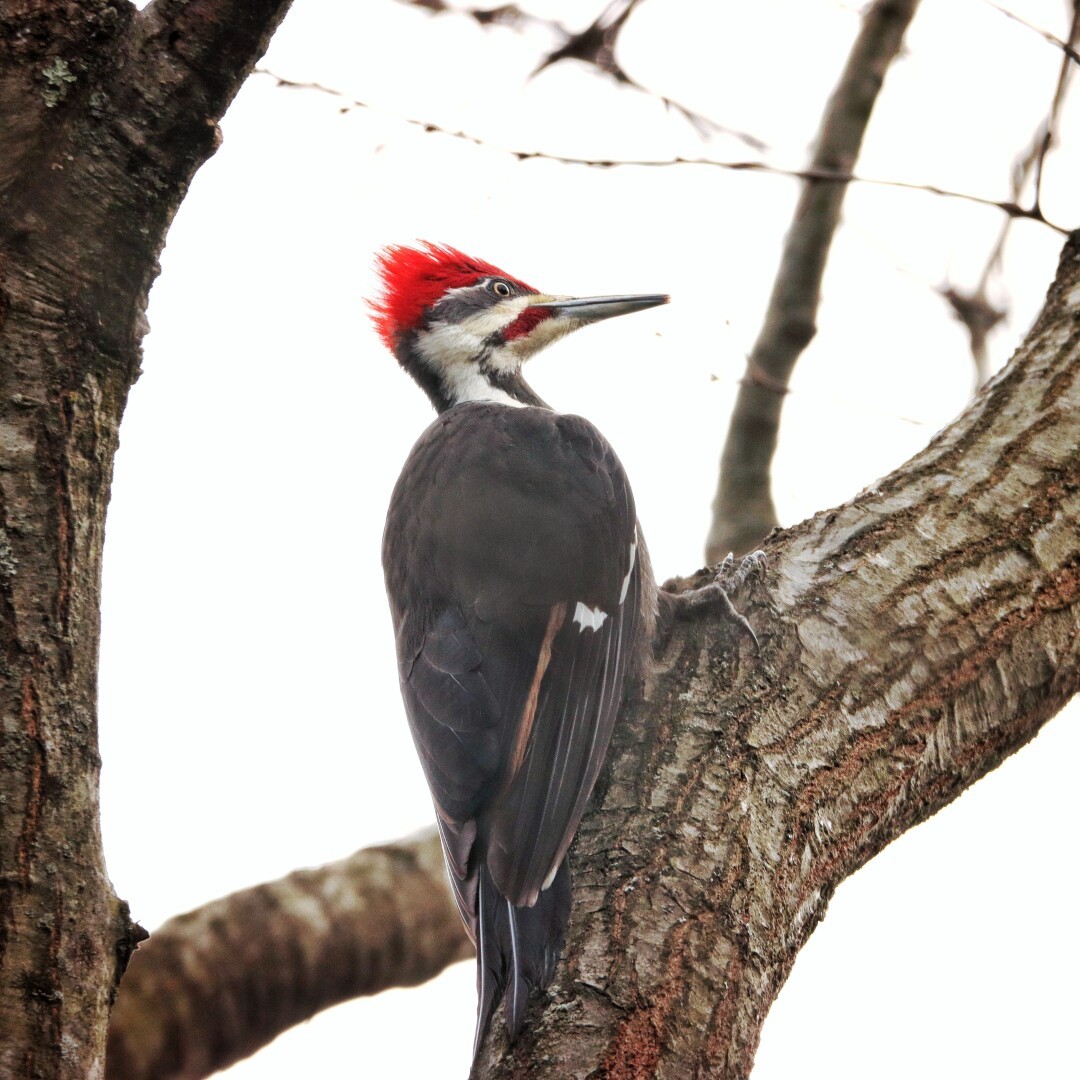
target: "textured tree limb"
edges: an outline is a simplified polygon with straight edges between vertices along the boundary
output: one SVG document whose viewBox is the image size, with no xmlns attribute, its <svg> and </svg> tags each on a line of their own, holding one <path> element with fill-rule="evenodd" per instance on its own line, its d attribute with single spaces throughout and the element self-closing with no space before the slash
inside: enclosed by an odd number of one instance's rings
<svg viewBox="0 0 1080 1080">
<path fill-rule="evenodd" d="M 265 50 L 290 5 L 288 0 L 153 0 L 137 16 L 137 30 L 140 53 L 159 75 L 163 67 L 187 70 L 177 83 L 190 94 L 199 87 L 213 105 L 231 100 Z"/>
<path fill-rule="evenodd" d="M 747 1077 L 765 1016 L 798 953 L 840 882 L 907 829 L 930 816 L 1030 739 L 1080 688 L 1080 299 L 1080 235 L 1070 239 L 1043 313 L 1008 368 L 989 382 L 964 415 L 910 462 L 860 495 L 770 539 L 768 579 L 741 602 L 763 643 L 759 665 L 739 671 L 726 630 L 709 624 L 679 626 L 654 674 L 618 725 L 607 768 L 573 850 L 574 906 L 564 960 L 545 1002 L 535 1003 L 518 1044 L 508 1050 L 496 1025 L 475 1075 L 484 1078 Z M 807 1063 L 808 1074 L 828 1073 L 828 1062 Z"/>
<path fill-rule="evenodd" d="M 721 457 L 717 492 L 712 505 L 713 516 L 706 543 L 706 560 L 715 564 L 730 550 L 742 553 L 752 548 L 778 523 L 771 493 L 770 467 L 776 448 L 784 395 L 796 362 L 813 337 L 822 278 L 846 190 L 843 184 L 810 180 L 805 184 L 785 241 L 780 266 L 759 335 L 748 358 Z M 918 6 L 918 0 L 876 0 L 866 13 L 844 70 L 823 115 L 811 163 L 812 172 L 852 173 L 869 119 L 889 66 L 899 53 L 904 34 Z"/>
<path fill-rule="evenodd" d="M 99 829 L 96 700 L 101 556 L 105 515 L 120 416 L 138 369 L 146 301 L 166 229 L 195 169 L 216 147 L 216 124 L 287 6 L 286 0 L 159 1 L 141 13 L 121 0 L 0 0 L 0 742 L 0 1076 L 101 1080 L 108 1013 L 124 964 L 140 935 L 105 874 Z"/>
<path fill-rule="evenodd" d="M 431 978 L 449 964 L 474 954 L 451 898 L 437 834 L 434 829 L 396 844 L 365 849 L 344 860 L 236 893 L 167 922 L 135 953 L 123 980 L 109 1030 L 107 1080 L 184 1080 L 205 1076 L 246 1056 L 287 1028 L 338 1002 L 397 986 L 411 986 Z"/>
<path fill-rule="evenodd" d="M 573 850 L 574 905 L 565 957 L 550 993 L 534 1006 L 518 1045 L 507 1049 L 497 1023 L 476 1071 L 477 1077 L 746 1077 L 768 1008 L 839 883 L 901 833 L 931 815 L 1030 739 L 1080 686 L 1080 308 L 1080 232 L 1067 245 L 1044 312 L 1011 363 L 923 453 L 850 502 L 770 537 L 768 577 L 738 597 L 762 641 L 761 657 L 737 664 L 728 627 L 707 621 L 677 624 L 654 671 L 624 711 L 595 797 Z M 246 969 L 230 972 L 231 985 L 249 998 L 234 1003 L 234 1015 L 256 1016 L 267 993 L 306 1015 L 329 993 L 298 966 L 295 985 L 263 991 Z M 252 948 L 232 913 L 218 936 L 235 970 Z M 130 966 L 149 984 L 167 977 L 153 939 Z M 353 916 L 350 903 L 327 917 L 367 948 L 371 921 Z M 137 1017 L 141 1006 L 125 979 L 117 1012 Z M 309 958 L 326 938 L 317 927 L 312 943 L 296 948 Z M 202 1019 L 173 1039 L 198 1042 Z M 457 919 L 444 888 L 442 919 Z M 198 970 L 199 956 L 175 961 Z M 183 1006 L 170 1023 L 192 1018 Z M 250 974 L 265 970 L 257 955 Z"/>
</svg>

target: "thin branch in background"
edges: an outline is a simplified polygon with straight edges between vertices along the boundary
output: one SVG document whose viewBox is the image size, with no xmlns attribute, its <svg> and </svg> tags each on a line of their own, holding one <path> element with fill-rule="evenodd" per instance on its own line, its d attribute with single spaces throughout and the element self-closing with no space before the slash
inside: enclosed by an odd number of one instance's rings
<svg viewBox="0 0 1080 1080">
<path fill-rule="evenodd" d="M 1045 123 L 1045 131 L 1042 138 L 1035 165 L 1035 178 L 1033 200 L 1033 206 L 1040 206 L 1042 178 L 1045 160 L 1054 142 L 1056 124 L 1074 69 L 1070 57 L 1067 55 L 1063 58 L 1050 110 Z M 1068 46 L 1075 56 L 1075 46 L 1080 40 L 1080 0 L 1074 0 L 1072 16 L 1068 39 Z"/>
<path fill-rule="evenodd" d="M 859 183 L 927 193 L 940 197 L 964 200 L 999 210 L 1011 218 L 1033 220 L 1067 237 L 1069 230 L 1045 218 L 1038 207 L 1023 207 L 1015 201 L 1001 201 L 943 188 L 935 185 L 861 176 L 848 172 L 824 168 L 791 169 L 753 160 L 725 160 L 677 156 L 663 159 L 604 159 L 562 155 L 541 151 L 523 151 L 496 145 L 468 132 L 447 128 L 429 121 L 396 116 L 398 122 L 419 128 L 428 134 L 437 134 L 515 157 L 518 161 L 543 160 L 567 165 L 597 168 L 615 168 L 626 167 L 659 168 L 695 166 L 742 172 L 757 172 L 807 181 L 818 181 L 839 184 Z M 291 80 L 269 69 L 260 67 L 253 73 L 273 79 L 280 88 L 310 90 L 339 98 L 347 102 L 339 111 L 345 114 L 355 109 L 375 110 L 373 106 L 317 82 Z"/>
<path fill-rule="evenodd" d="M 717 492 L 712 505 L 713 517 L 706 543 L 706 559 L 717 563 L 727 551 L 745 552 L 755 546 L 778 522 L 771 492 L 771 464 L 776 448 L 784 395 L 796 362 L 816 332 L 815 323 L 825 265 L 838 222 L 847 184 L 820 182 L 833 174 L 851 175 L 875 103 L 890 64 L 900 53 L 903 37 L 918 6 L 918 0 L 876 0 L 868 10 L 839 81 L 823 113 L 806 182 L 787 235 L 781 261 L 762 327 L 747 362 L 747 375 L 741 383 L 722 454 Z"/>
<path fill-rule="evenodd" d="M 726 127 L 665 95 L 655 93 L 631 77 L 617 60 L 615 53 L 618 36 L 640 0 L 614 0 L 585 30 L 571 36 L 558 48 L 550 52 L 533 72 L 534 76 L 564 60 L 577 60 L 593 67 L 598 71 L 620 83 L 661 101 L 666 108 L 681 115 L 703 139 L 716 134 L 730 135 L 758 152 L 768 149 L 766 143 L 750 134 Z"/>
<path fill-rule="evenodd" d="M 968 333 L 975 370 L 975 390 L 979 389 L 990 376 L 987 344 L 988 334 L 1007 316 L 1007 309 L 999 308 L 990 301 L 988 291 L 989 279 L 1000 269 L 1005 246 L 1014 218 L 1006 215 L 974 291 L 968 293 L 951 286 L 942 287 L 939 291 Z M 1074 0 L 1070 28 L 1052 101 L 1046 117 L 1039 125 L 1027 149 L 1017 157 L 1012 168 L 1011 191 L 1012 201 L 1018 204 L 1024 189 L 1034 172 L 1032 208 L 1041 211 L 1041 188 L 1046 158 L 1056 141 L 1056 131 L 1061 110 L 1076 68 L 1069 54 L 1080 38 L 1080 0 Z"/>
<path fill-rule="evenodd" d="M 994 2 L 994 0 L 984 0 L 988 5 L 1006 17 L 1016 22 L 1039 35 L 1045 40 L 1062 51 L 1068 59 L 1075 63 L 1080 64 L 1080 53 L 1076 48 L 1074 38 L 1068 42 L 1024 19 L 1018 15 Z"/>
<path fill-rule="evenodd" d="M 556 20 L 539 17 L 510 4 L 488 9 L 457 7 L 440 0 L 398 0 L 408 6 L 417 7 L 435 14 L 457 14 L 471 18 L 484 27 L 503 26 L 519 32 L 540 28 L 555 36 L 559 44 L 549 51 L 533 71 L 534 76 L 562 61 L 577 60 L 595 69 L 599 74 L 661 102 L 665 108 L 681 115 L 701 138 L 719 134 L 730 136 L 759 152 L 768 149 L 767 144 L 752 135 L 724 126 L 668 96 L 656 93 L 631 77 L 614 56 L 618 37 L 640 0 L 612 0 L 589 26 L 579 32 L 573 32 Z"/>
<path fill-rule="evenodd" d="M 978 390 L 989 377 L 990 373 L 987 343 L 990 332 L 1004 320 L 1008 309 L 997 308 L 987 297 L 984 291 L 978 290 L 971 294 L 964 293 L 952 286 L 946 286 L 938 290 L 947 303 L 956 319 L 963 324 L 969 336 L 970 348 L 975 369 L 974 389 Z"/>
<path fill-rule="evenodd" d="M 558 21 L 531 14 L 511 3 L 489 8 L 465 8 L 454 6 L 442 0 L 397 0 L 401 5 L 421 9 L 435 15 L 457 14 L 469 17 L 482 26 L 502 26 L 517 31 L 529 30 L 539 28 L 556 35 L 563 39 L 570 37 L 570 32 Z"/>
<path fill-rule="evenodd" d="M 594 21 L 581 32 L 569 35 L 562 45 L 548 54 L 534 70 L 533 76 L 562 61 L 570 59 L 581 61 L 625 84 L 635 85 L 615 58 L 615 48 L 619 34 L 640 0 L 612 0 Z"/>
</svg>

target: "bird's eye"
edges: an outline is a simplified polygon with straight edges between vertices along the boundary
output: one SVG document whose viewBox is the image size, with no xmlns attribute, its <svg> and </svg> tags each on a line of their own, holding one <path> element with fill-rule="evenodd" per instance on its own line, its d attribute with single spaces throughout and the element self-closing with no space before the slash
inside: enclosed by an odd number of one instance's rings
<svg viewBox="0 0 1080 1080">
<path fill-rule="evenodd" d="M 492 283 L 491 288 L 494 293 L 501 297 L 510 297 L 512 289 L 506 281 L 497 280 Z"/>
</svg>

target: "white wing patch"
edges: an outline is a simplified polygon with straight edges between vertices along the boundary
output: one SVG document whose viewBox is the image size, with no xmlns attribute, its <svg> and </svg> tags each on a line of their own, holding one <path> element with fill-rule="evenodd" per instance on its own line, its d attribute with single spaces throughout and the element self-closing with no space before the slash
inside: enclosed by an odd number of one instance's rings
<svg viewBox="0 0 1080 1080">
<path fill-rule="evenodd" d="M 622 584 L 619 600 L 620 606 L 625 600 L 627 595 L 631 577 L 636 563 L 637 543 L 636 539 L 631 543 L 629 551 L 630 563 L 628 571 Z"/>
<path fill-rule="evenodd" d="M 590 608 L 580 601 L 576 605 L 573 616 L 573 621 L 579 625 L 580 630 L 591 629 L 595 631 L 601 628 L 609 615 L 598 607 Z M 636 538 L 631 544 L 629 550 L 630 565 L 622 583 L 619 599 L 620 606 L 625 601 L 636 562 L 638 544 Z"/>
<path fill-rule="evenodd" d="M 576 606 L 573 616 L 573 621 L 579 624 L 580 632 L 586 629 L 599 630 L 609 615 L 598 607 L 594 608 L 587 607 L 584 603 L 579 601 Z"/>
</svg>

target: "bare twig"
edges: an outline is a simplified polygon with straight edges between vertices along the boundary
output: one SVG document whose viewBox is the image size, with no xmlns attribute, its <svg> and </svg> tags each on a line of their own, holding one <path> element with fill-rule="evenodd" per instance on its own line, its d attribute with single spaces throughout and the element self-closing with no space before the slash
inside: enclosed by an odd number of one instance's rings
<svg viewBox="0 0 1080 1080">
<path fill-rule="evenodd" d="M 570 32 L 558 21 L 529 13 L 511 3 L 504 4 L 489 8 L 463 8 L 448 3 L 443 0 L 398 0 L 402 5 L 421 9 L 436 15 L 449 14 L 463 15 L 471 18 L 482 26 L 502 26 L 518 31 L 539 28 L 554 34 L 564 40 L 570 37 Z"/>
<path fill-rule="evenodd" d="M 767 149 L 767 145 L 761 140 L 749 134 L 726 127 L 665 95 L 655 93 L 629 75 L 616 58 L 615 52 L 618 36 L 640 0 L 612 0 L 596 20 L 580 33 L 570 35 L 562 45 L 549 53 L 534 71 L 534 75 L 564 60 L 579 60 L 619 83 L 661 101 L 667 109 L 679 113 L 703 138 L 713 134 L 725 134 L 738 139 L 751 148 L 760 151 Z"/>
<path fill-rule="evenodd" d="M 640 0 L 612 0 L 585 30 L 568 36 L 562 45 L 548 54 L 535 70 L 535 75 L 547 68 L 567 59 L 579 60 L 611 76 L 617 81 L 635 85 L 615 58 L 615 48 L 619 34 Z"/>
<path fill-rule="evenodd" d="M 396 986 L 416 985 L 432 977 L 450 963 L 471 957 L 473 951 L 451 899 L 435 829 L 391 845 L 365 849 L 344 860 L 238 892 L 168 921 L 137 951 L 122 981 L 109 1032 L 107 1080 L 175 1080 L 206 1075 L 254 1052 L 288 1027 L 337 1002 Z"/>
<path fill-rule="evenodd" d="M 615 51 L 618 36 L 640 0 L 611 0 L 592 23 L 582 31 L 574 32 L 557 20 L 540 17 L 524 11 L 512 3 L 493 8 L 458 7 L 441 0 L 399 0 L 399 2 L 437 14 L 456 14 L 470 17 L 484 27 L 496 25 L 519 31 L 541 28 L 554 36 L 560 44 L 549 51 L 533 72 L 534 76 L 563 60 L 577 60 L 593 68 L 600 74 L 659 101 L 668 109 L 681 115 L 702 138 L 715 134 L 729 135 L 758 151 L 767 149 L 766 144 L 750 134 L 726 127 L 666 95 L 658 94 L 631 77 L 617 61 Z"/>
<path fill-rule="evenodd" d="M 989 377 L 990 373 L 987 343 L 990 332 L 1006 317 L 1007 311 L 997 307 L 987 298 L 984 289 L 968 294 L 948 285 L 939 290 L 957 320 L 963 324 L 969 336 L 970 348 L 975 369 L 974 389 L 978 390 Z"/>
<path fill-rule="evenodd" d="M 1074 69 L 1069 57 L 1065 56 L 1062 61 L 1058 79 L 1035 164 L 1035 176 L 1033 200 L 1033 206 L 1040 206 L 1041 186 L 1045 160 L 1053 144 L 1056 124 Z M 1068 40 L 1068 47 L 1072 50 L 1080 37 L 1080 0 L 1074 0 Z"/>
<path fill-rule="evenodd" d="M 992 0 L 984 0 L 988 5 L 1006 17 L 1016 22 L 1041 36 L 1045 40 L 1062 51 L 1068 59 L 1075 63 L 1080 64 L 1080 54 L 1071 40 L 1067 43 L 1050 32 L 1045 30 L 1026 20 L 996 3 Z"/>
<path fill-rule="evenodd" d="M 987 339 L 990 331 L 1006 317 L 1007 311 L 991 303 L 988 294 L 989 279 L 1001 264 L 1005 246 L 1014 218 L 1007 215 L 1001 224 L 996 242 L 988 257 L 975 289 L 969 293 L 948 285 L 939 290 L 954 314 L 968 332 L 975 371 L 975 390 L 979 389 L 990 375 Z M 1011 181 L 1011 201 L 1018 204 L 1033 171 L 1035 177 L 1032 208 L 1041 211 L 1041 186 L 1045 159 L 1054 143 L 1058 118 L 1075 69 L 1067 53 L 1063 58 L 1050 108 L 1045 119 L 1041 121 L 1028 147 L 1014 162 Z M 1073 14 L 1069 34 L 1069 46 L 1074 45 L 1080 37 L 1080 0 L 1073 0 Z"/>
<path fill-rule="evenodd" d="M 754 160 L 723 160 L 701 157 L 694 158 L 681 156 L 661 159 L 628 159 L 592 158 L 555 154 L 543 151 L 525 151 L 496 145 L 463 130 L 455 130 L 427 121 L 397 116 L 399 122 L 422 129 L 426 133 L 440 135 L 511 155 L 520 161 L 543 160 L 567 165 L 597 168 L 639 167 L 643 168 L 704 167 L 741 172 L 757 172 L 807 181 L 826 181 L 838 184 L 858 183 L 927 193 L 940 197 L 958 199 L 997 209 L 1009 217 L 1032 220 L 1045 225 L 1063 236 L 1068 235 L 1069 230 L 1045 218 L 1039 208 L 1024 207 L 1013 201 L 1000 201 L 933 185 L 864 176 L 827 168 L 792 169 Z M 348 103 L 339 110 L 343 113 L 356 109 L 373 109 L 377 108 L 317 82 L 291 80 L 261 66 L 254 73 L 273 79 L 281 88 L 309 90 L 340 98 Z"/>
<path fill-rule="evenodd" d="M 838 84 L 823 114 L 807 179 L 786 238 L 781 262 L 761 331 L 747 361 L 747 375 L 740 387 L 723 451 L 712 522 L 706 543 L 706 559 L 716 563 L 729 550 L 744 552 L 758 543 L 778 522 L 770 488 L 770 468 L 776 446 L 784 394 L 796 362 L 816 331 L 815 320 L 824 270 L 845 193 L 845 184 L 820 182 L 840 175 L 851 176 L 869 119 L 889 65 L 899 53 L 904 34 L 918 6 L 918 0 L 877 0 L 868 10 Z"/>
</svg>

